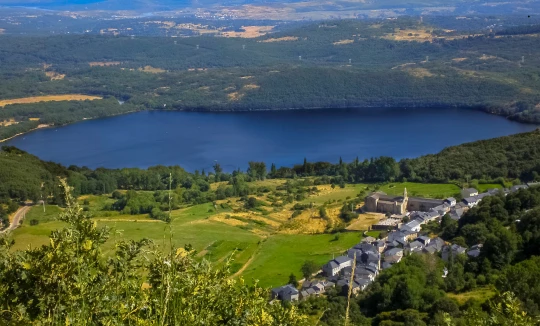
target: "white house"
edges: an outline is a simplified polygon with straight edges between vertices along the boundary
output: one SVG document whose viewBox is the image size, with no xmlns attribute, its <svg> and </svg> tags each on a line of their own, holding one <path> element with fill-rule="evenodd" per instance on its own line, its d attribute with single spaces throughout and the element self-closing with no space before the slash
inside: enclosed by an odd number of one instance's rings
<svg viewBox="0 0 540 326">
<path fill-rule="evenodd" d="M 340 256 L 330 261 L 326 264 L 323 267 L 323 272 L 328 276 L 334 276 L 338 274 L 342 269 L 346 267 L 350 267 L 352 264 L 352 259 L 346 256 Z"/>
<path fill-rule="evenodd" d="M 479 194 L 478 190 L 477 190 L 473 188 L 466 188 L 468 189 L 463 189 L 461 192 L 462 197 L 464 198 L 476 196 Z"/>
</svg>

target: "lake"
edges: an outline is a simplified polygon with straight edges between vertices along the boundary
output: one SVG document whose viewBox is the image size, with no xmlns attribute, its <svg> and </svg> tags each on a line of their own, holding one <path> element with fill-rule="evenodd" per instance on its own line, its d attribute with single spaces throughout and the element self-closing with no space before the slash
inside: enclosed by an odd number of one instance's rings
<svg viewBox="0 0 540 326">
<path fill-rule="evenodd" d="M 352 110 L 268 111 L 264 112 L 214 113 L 160 111 L 147 111 L 97 120 L 89 120 L 66 126 L 39 130 L 17 137 L 7 143 L 36 155 L 42 159 L 69 165 L 115 168 L 126 167 L 137 167 L 144 168 L 155 165 L 179 165 L 190 171 L 205 169 L 209 171 L 216 160 L 228 171 L 239 167 L 245 169 L 248 161 L 262 161 L 280 166 L 289 166 L 302 163 L 305 156 L 310 161 L 324 161 L 337 162 L 340 156 L 346 161 L 351 161 L 357 156 L 361 159 L 379 156 L 392 156 L 397 159 L 438 152 L 447 146 L 534 130 L 538 126 L 516 123 L 497 116 L 475 111 L 459 109 L 358 109 Z"/>
</svg>

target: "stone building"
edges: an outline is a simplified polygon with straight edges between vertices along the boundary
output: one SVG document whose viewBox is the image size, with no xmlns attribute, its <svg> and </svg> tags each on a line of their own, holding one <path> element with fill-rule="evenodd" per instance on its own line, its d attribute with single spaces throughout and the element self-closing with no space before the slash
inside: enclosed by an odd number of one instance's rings
<svg viewBox="0 0 540 326">
<path fill-rule="evenodd" d="M 396 214 L 405 214 L 408 202 L 408 198 L 406 189 L 405 188 L 403 196 L 395 196 L 387 195 L 383 192 L 376 192 L 366 197 L 365 202 L 365 208 L 367 211 L 376 212 Z"/>
<path fill-rule="evenodd" d="M 376 192 L 366 197 L 365 202 L 365 211 L 375 212 L 397 214 L 404 214 L 408 211 L 428 211 L 431 209 L 443 204 L 444 200 L 420 198 L 412 197 L 408 197 L 406 188 L 404 192 L 403 196 L 395 196 L 387 195 L 382 192 Z"/>
</svg>

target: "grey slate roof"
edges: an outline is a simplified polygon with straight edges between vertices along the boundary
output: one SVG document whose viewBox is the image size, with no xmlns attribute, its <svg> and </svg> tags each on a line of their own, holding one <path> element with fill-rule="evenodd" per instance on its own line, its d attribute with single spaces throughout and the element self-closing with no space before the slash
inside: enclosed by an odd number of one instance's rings
<svg viewBox="0 0 540 326">
<path fill-rule="evenodd" d="M 373 245 L 369 243 L 359 243 L 352 248 L 359 250 L 360 250 L 363 252 L 376 252 L 377 250 L 377 248 Z"/>
<path fill-rule="evenodd" d="M 409 248 L 413 249 L 414 248 L 420 248 L 424 246 L 424 244 L 422 242 L 418 241 L 414 241 L 409 244 Z"/>
<path fill-rule="evenodd" d="M 475 196 L 473 197 L 467 197 L 463 199 L 463 203 L 464 202 L 468 205 L 477 203 L 477 202 L 481 200 Z"/>
<path fill-rule="evenodd" d="M 387 250 L 384 254 L 387 256 L 393 256 L 399 254 L 401 252 L 403 252 L 403 249 L 399 248 L 392 248 L 394 249 Z"/>
<path fill-rule="evenodd" d="M 529 187 L 526 185 L 517 185 L 510 188 L 511 192 L 515 192 L 521 189 L 526 189 Z"/>
<path fill-rule="evenodd" d="M 423 251 L 428 253 L 433 254 L 437 252 L 437 249 L 433 246 L 428 246 L 423 248 Z"/>
<path fill-rule="evenodd" d="M 466 196 L 469 196 L 474 193 L 479 193 L 477 192 L 479 191 L 474 188 L 466 188 L 468 189 L 464 189 L 463 188 L 462 193 L 466 194 Z"/>
<path fill-rule="evenodd" d="M 427 247 L 436 249 L 436 251 L 441 251 L 445 244 L 445 241 L 442 239 L 438 237 L 437 238 L 431 239 L 430 243 L 427 246 Z"/>
<path fill-rule="evenodd" d="M 348 262 L 346 261 L 351 261 L 351 259 L 349 257 L 345 256 L 341 256 L 337 257 L 333 260 L 339 264 L 342 264 Z"/>
</svg>

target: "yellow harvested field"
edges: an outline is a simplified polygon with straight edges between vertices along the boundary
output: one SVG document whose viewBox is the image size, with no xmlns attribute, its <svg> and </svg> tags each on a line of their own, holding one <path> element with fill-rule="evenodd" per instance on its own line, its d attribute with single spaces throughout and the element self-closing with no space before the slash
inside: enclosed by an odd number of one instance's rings
<svg viewBox="0 0 540 326">
<path fill-rule="evenodd" d="M 64 79 L 66 75 L 64 74 L 60 74 L 56 72 L 52 71 L 49 71 L 45 72 L 46 76 L 50 78 L 50 80 L 60 80 Z"/>
<path fill-rule="evenodd" d="M 107 66 L 112 66 L 119 65 L 122 63 L 118 61 L 112 61 L 110 62 L 89 62 L 89 64 L 91 67 L 98 66 L 104 67 Z"/>
<path fill-rule="evenodd" d="M 38 121 L 41 119 L 39 118 L 29 118 L 29 121 Z"/>
<path fill-rule="evenodd" d="M 483 54 L 481 57 L 478 58 L 481 60 L 490 60 L 497 59 L 497 57 L 495 56 Z"/>
<path fill-rule="evenodd" d="M 276 38 L 271 38 L 264 40 L 258 42 L 265 43 L 279 42 L 288 41 L 297 41 L 298 39 L 298 37 L 292 36 L 288 36 L 284 37 Z"/>
<path fill-rule="evenodd" d="M 138 70 L 144 72 L 157 74 L 158 73 L 164 73 L 167 71 L 165 70 L 160 68 L 156 68 L 148 65 L 142 68 L 138 68 Z"/>
<path fill-rule="evenodd" d="M 348 230 L 355 231 L 365 231 L 369 229 L 371 225 L 375 224 L 379 221 L 385 218 L 385 214 L 370 213 L 366 213 L 368 214 L 360 214 L 358 218 L 359 219 L 354 220 L 346 229 Z"/>
<path fill-rule="evenodd" d="M 344 39 L 346 40 L 341 40 L 333 43 L 333 45 L 343 45 L 350 44 L 354 43 L 354 40 L 350 39 Z"/>
<path fill-rule="evenodd" d="M 12 125 L 18 124 L 20 122 L 16 122 L 14 119 L 10 119 L 8 120 L 0 121 L 0 126 L 2 126 L 6 127 Z"/>
<path fill-rule="evenodd" d="M 226 96 L 228 96 L 229 101 L 237 101 L 243 98 L 244 94 L 242 94 L 238 92 L 232 92 L 234 93 L 230 93 Z"/>
<path fill-rule="evenodd" d="M 255 84 L 246 84 L 248 85 L 244 85 L 243 88 L 243 89 L 247 90 L 251 90 L 260 88 L 260 86 Z"/>
<path fill-rule="evenodd" d="M 228 225 L 235 226 L 244 226 L 248 224 L 247 222 L 241 221 L 237 219 L 231 218 L 230 217 L 228 218 L 225 216 L 228 214 L 219 214 L 211 217 L 210 220 L 220 222 Z"/>
<path fill-rule="evenodd" d="M 262 36 L 271 31 L 275 26 L 241 26 L 244 31 L 238 32 L 223 32 L 220 36 L 227 37 L 231 37 L 250 38 L 254 38 Z"/>
<path fill-rule="evenodd" d="M 22 98 L 5 100 L 0 100 L 0 107 L 3 107 L 7 105 L 14 104 L 26 104 L 43 102 L 58 101 L 72 101 L 95 100 L 104 99 L 99 96 L 91 96 L 79 94 L 67 94 L 65 95 L 55 95 L 39 96 Z"/>
<path fill-rule="evenodd" d="M 395 33 L 383 36 L 383 38 L 398 41 L 421 41 L 419 42 L 427 41 L 432 42 L 434 36 L 430 33 L 426 32 L 426 30 L 412 29 L 406 29 L 404 30 L 396 30 Z"/>
<path fill-rule="evenodd" d="M 423 68 L 408 68 L 410 69 L 405 69 L 406 72 L 415 77 L 420 78 L 431 77 L 436 76 L 427 69 Z"/>
</svg>

